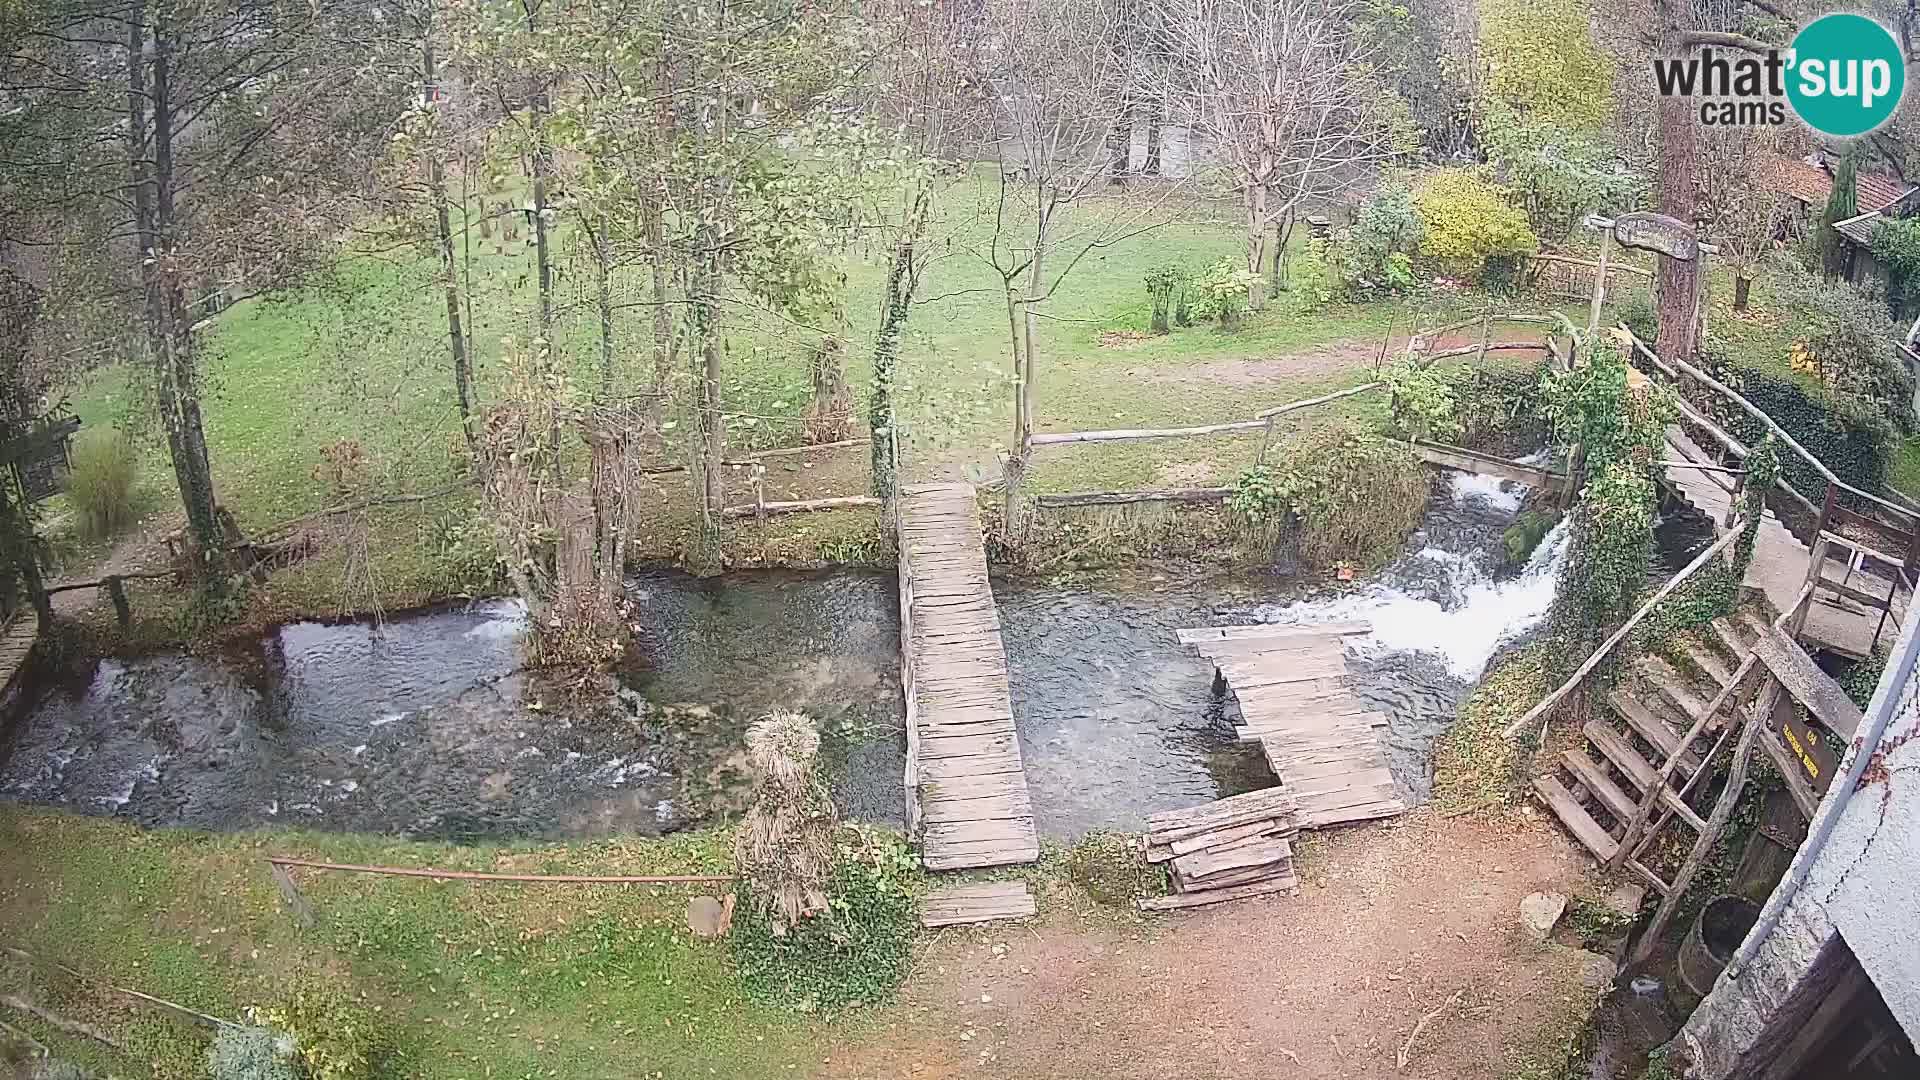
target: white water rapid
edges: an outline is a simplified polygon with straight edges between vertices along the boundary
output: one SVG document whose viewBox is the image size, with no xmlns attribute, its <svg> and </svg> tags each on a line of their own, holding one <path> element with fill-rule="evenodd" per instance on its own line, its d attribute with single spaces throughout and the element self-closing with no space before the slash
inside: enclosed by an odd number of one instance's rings
<svg viewBox="0 0 1920 1080">
<path fill-rule="evenodd" d="M 1268 622 L 1305 625 L 1347 621 L 1368 621 L 1373 631 L 1349 642 L 1362 656 L 1404 651 L 1436 654 L 1454 677 L 1469 683 L 1477 681 L 1499 646 L 1537 625 L 1550 609 L 1567 552 L 1567 525 L 1563 520 L 1545 536 L 1518 575 L 1497 579 L 1493 556 L 1485 550 L 1453 551 L 1429 544 L 1400 558 L 1366 586 L 1337 597 L 1305 600 L 1261 613 Z M 1523 489 L 1503 490 L 1499 481 L 1471 474 L 1456 474 L 1450 483 L 1457 508 L 1496 522 L 1510 520 L 1520 505 Z"/>
</svg>

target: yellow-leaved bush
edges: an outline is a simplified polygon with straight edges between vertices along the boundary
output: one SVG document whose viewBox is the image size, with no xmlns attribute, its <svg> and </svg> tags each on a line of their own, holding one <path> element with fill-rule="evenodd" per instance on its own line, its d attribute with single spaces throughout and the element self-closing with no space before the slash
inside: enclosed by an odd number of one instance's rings
<svg viewBox="0 0 1920 1080">
<path fill-rule="evenodd" d="M 1538 242 L 1523 211 L 1507 201 L 1501 188 L 1468 169 L 1439 169 L 1422 177 L 1414 188 L 1413 203 L 1422 225 L 1421 255 L 1438 261 L 1451 273 L 1478 279 L 1488 259 L 1533 254 Z"/>
</svg>

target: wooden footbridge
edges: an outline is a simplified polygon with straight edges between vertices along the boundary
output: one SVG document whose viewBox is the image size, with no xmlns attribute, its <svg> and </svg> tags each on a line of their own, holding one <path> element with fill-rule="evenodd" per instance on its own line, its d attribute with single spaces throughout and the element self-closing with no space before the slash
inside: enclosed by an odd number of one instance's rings
<svg viewBox="0 0 1920 1080">
<path fill-rule="evenodd" d="M 931 871 L 1035 862 L 1039 853 L 1034 817 L 1011 707 L 1006 659 L 987 569 L 975 489 L 966 483 L 903 487 L 897 504 L 902 632 L 902 676 L 906 702 L 907 753 L 906 782 L 909 832 L 921 836 L 923 864 Z"/>
<path fill-rule="evenodd" d="M 1259 743 L 1282 790 L 1292 796 L 1300 825 L 1309 828 L 1399 815 L 1407 808 L 1390 773 L 1378 733 L 1388 720 L 1356 698 L 1347 686 L 1344 637 L 1369 632 L 1369 624 L 1359 622 L 1313 626 L 1260 625 L 1177 630 L 1178 639 L 1214 662 L 1219 677 L 1238 701 L 1240 712 L 1239 738 Z"/>
</svg>

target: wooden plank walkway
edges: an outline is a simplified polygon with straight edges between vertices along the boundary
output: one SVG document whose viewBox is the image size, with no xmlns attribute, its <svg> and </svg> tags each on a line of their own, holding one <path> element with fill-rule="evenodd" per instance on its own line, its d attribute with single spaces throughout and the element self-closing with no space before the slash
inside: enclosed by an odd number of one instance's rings
<svg viewBox="0 0 1920 1080">
<path fill-rule="evenodd" d="M 1407 809 L 1392 777 L 1376 730 L 1387 721 L 1356 698 L 1346 686 L 1343 637 L 1368 631 L 1364 622 L 1302 627 L 1256 626 L 1177 630 L 1178 639 L 1214 662 L 1218 672 L 1240 704 L 1242 740 L 1259 742 L 1282 789 L 1295 799 L 1301 826 L 1314 827 L 1400 815 Z"/>
<path fill-rule="evenodd" d="M 1770 510 L 1764 516 L 1744 584 L 1763 591 L 1777 612 L 1794 606 L 1806 581 L 1812 553 L 1784 527 Z M 1816 594 L 1800 637 L 1815 645 L 1855 659 L 1867 655 L 1883 613 L 1823 592 Z M 1713 520 L 1716 533 L 1724 533 L 1730 507 L 1735 503 L 1732 474 L 1692 468 L 1669 467 L 1666 472 L 1673 489 L 1686 501 Z M 1714 465 L 1714 459 L 1696 444 L 1676 425 L 1667 430 L 1667 448 L 1672 460 Z M 1891 640 L 1886 629 L 1896 636 L 1905 614 L 1909 596 L 1901 592 L 1881 634 L 1882 640 Z M 1885 597 L 1890 583 L 1861 569 L 1851 575 L 1861 589 Z M 1848 573 L 1844 563 L 1839 572 Z"/>
<path fill-rule="evenodd" d="M 31 608 L 16 613 L 0 635 L 0 700 L 10 694 L 38 639 L 38 620 Z"/>
<path fill-rule="evenodd" d="M 907 696 L 909 829 L 921 835 L 923 863 L 930 871 L 1035 862 L 1040 849 L 1011 706 L 1005 654 L 988 576 L 975 490 L 968 484 L 904 486 L 897 504 L 902 621 L 903 681 Z"/>
</svg>

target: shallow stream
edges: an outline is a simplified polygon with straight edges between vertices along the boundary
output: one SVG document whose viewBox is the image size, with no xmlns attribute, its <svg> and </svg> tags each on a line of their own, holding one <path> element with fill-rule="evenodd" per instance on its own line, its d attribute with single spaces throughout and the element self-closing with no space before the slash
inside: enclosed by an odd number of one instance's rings
<svg viewBox="0 0 1920 1080">
<path fill-rule="evenodd" d="M 852 817 L 898 823 L 903 808 L 896 579 L 888 572 L 838 570 L 818 573 L 742 572 L 704 580 L 677 573 L 638 574 L 630 583 L 642 641 L 616 695 L 581 696 L 518 670 L 516 646 L 524 612 L 511 601 L 393 616 L 378 628 L 366 622 L 286 624 L 237 652 L 101 660 L 68 684 L 47 687 L 21 718 L 0 758 L 0 797 L 159 824 L 231 830 L 272 823 L 459 840 L 662 832 L 737 810 L 749 784 L 739 749 L 745 724 L 774 708 L 798 708 L 821 720 L 839 806 Z M 995 579 L 1023 753 L 1042 834 L 1066 839 L 1097 827 L 1138 828 L 1149 814 L 1273 783 L 1257 750 L 1237 743 L 1208 665 L 1176 644 L 1176 628 L 1263 620 L 1294 623 L 1368 619 L 1375 632 L 1351 641 L 1355 691 L 1388 715 L 1393 772 L 1414 798 L 1428 792 L 1431 747 L 1494 652 L 1537 623 L 1550 604 L 1565 531 L 1553 531 L 1524 569 L 1500 570 L 1500 534 L 1519 511 L 1520 493 L 1481 478 L 1447 474 L 1406 554 L 1360 584 L 1303 597 L 1301 583 L 1277 576 L 1175 580 L 1144 573 L 1056 583 Z"/>
</svg>

